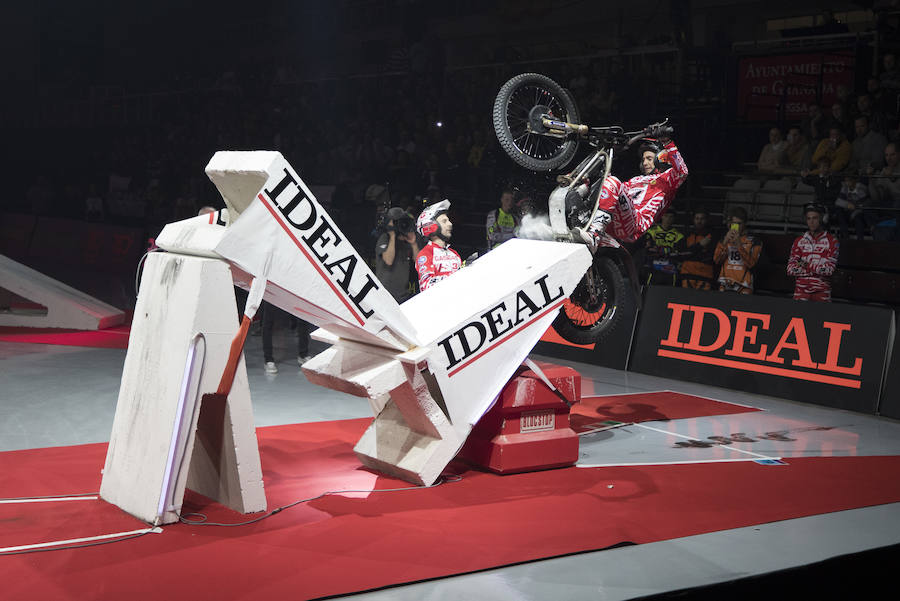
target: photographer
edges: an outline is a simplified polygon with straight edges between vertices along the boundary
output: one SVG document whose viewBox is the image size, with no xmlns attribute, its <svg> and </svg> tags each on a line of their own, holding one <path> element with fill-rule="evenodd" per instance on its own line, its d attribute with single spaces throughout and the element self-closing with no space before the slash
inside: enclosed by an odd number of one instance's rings
<svg viewBox="0 0 900 601">
<path fill-rule="evenodd" d="M 412 261 L 419 251 L 415 233 L 413 219 L 402 209 L 398 207 L 391 207 L 386 214 L 387 222 L 383 227 L 383 231 L 377 241 L 375 249 L 376 276 L 397 301 L 401 303 L 412 296 L 411 277 Z"/>
<path fill-rule="evenodd" d="M 721 266 L 719 280 L 719 290 L 735 292 L 742 294 L 753 294 L 753 270 L 759 260 L 761 252 L 761 243 L 754 237 L 746 233 L 745 226 L 747 218 L 747 211 L 742 207 L 736 206 L 731 208 L 727 217 L 728 229 L 723 239 L 718 242 L 714 254 L 714 260 L 716 264 Z"/>
</svg>

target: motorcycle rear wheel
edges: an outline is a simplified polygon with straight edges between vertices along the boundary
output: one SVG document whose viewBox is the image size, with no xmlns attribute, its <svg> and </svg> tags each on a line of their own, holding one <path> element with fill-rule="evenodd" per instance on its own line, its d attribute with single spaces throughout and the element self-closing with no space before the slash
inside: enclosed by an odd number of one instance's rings
<svg viewBox="0 0 900 601">
<path fill-rule="evenodd" d="M 546 114 L 557 120 L 579 124 L 578 110 L 570 94 L 552 79 L 538 73 L 524 73 L 511 78 L 500 89 L 495 100 L 493 110 L 493 125 L 501 146 L 508 156 L 521 166 L 537 172 L 558 170 L 571 161 L 577 151 L 578 137 L 572 133 L 563 139 L 541 134 L 540 114 Z"/>
<path fill-rule="evenodd" d="M 623 275 L 615 260 L 608 256 L 599 255 L 594 257 L 594 262 L 561 309 L 552 326 L 560 336 L 571 343 L 584 345 L 600 342 L 613 332 L 621 320 L 622 312 L 620 308 L 625 301 L 626 288 Z"/>
</svg>

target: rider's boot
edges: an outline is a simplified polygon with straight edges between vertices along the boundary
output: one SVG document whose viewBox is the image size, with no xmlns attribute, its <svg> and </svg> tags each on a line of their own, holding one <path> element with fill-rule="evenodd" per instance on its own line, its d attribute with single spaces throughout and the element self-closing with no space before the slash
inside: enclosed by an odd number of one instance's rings
<svg viewBox="0 0 900 601">
<path fill-rule="evenodd" d="M 588 247 L 592 254 L 596 253 L 600 239 L 603 235 L 612 219 L 611 213 L 598 209 L 591 223 L 585 228 L 572 228 L 571 232 L 575 242 L 584 242 Z"/>
</svg>

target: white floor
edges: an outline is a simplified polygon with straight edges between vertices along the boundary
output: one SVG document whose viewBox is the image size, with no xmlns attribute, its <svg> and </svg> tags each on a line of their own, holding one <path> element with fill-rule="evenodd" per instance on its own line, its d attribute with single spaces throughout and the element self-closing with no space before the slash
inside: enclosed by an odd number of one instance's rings
<svg viewBox="0 0 900 601">
<path fill-rule="evenodd" d="M 548 560 L 355 595 L 362 599 L 492 599 L 538 600 L 553 599 L 627 599 L 732 580 L 803 565 L 846 554 L 900 543 L 900 504 L 891 504 Z M 665 390 L 674 390 L 756 407 L 766 411 L 722 416 L 627 425 L 582 437 L 580 466 L 646 464 L 818 456 L 900 454 L 900 421 L 829 409 L 762 396 L 574 363 L 585 380 L 585 389 L 598 394 L 617 394 Z M 101 442 L 109 439 L 125 351 L 0 342 L 0 451 Z M 285 323 L 276 332 L 277 376 L 264 375 L 260 337 L 249 336 L 246 351 L 256 424 L 261 426 L 370 416 L 368 401 L 310 385 L 301 373 L 290 350 L 296 347 Z M 754 440 L 706 448 L 675 445 L 678 440 L 700 440 L 739 432 Z M 761 435 L 784 431 L 794 441 L 772 440 Z M 312 352 L 325 347 L 313 341 Z"/>
</svg>

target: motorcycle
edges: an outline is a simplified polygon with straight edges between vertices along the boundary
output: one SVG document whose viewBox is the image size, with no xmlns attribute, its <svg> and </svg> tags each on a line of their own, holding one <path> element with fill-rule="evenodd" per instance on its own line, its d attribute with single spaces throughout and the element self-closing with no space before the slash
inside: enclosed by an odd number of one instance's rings
<svg viewBox="0 0 900 601">
<path fill-rule="evenodd" d="M 550 194 L 548 204 L 552 239 L 565 242 L 582 242 L 577 230 L 586 228 L 595 218 L 598 206 L 597 198 L 605 180 L 609 175 L 615 153 L 623 151 L 642 139 L 672 135 L 667 119 L 636 131 L 625 131 L 621 126 L 593 127 L 580 123 L 577 106 L 569 93 L 549 77 L 535 73 L 524 73 L 511 78 L 499 90 L 493 106 L 493 125 L 500 145 L 510 158 L 524 168 L 537 172 L 548 172 L 562 169 L 575 157 L 579 143 L 583 141 L 595 149 L 571 171 L 557 177 L 557 186 Z M 622 307 L 626 300 L 626 276 L 631 282 L 636 299 L 640 297 L 640 285 L 630 253 L 612 236 L 604 230 L 597 241 L 592 264 L 561 310 L 553 325 L 558 334 L 568 341 L 577 344 L 593 344 L 609 336 L 621 322 Z"/>
</svg>

